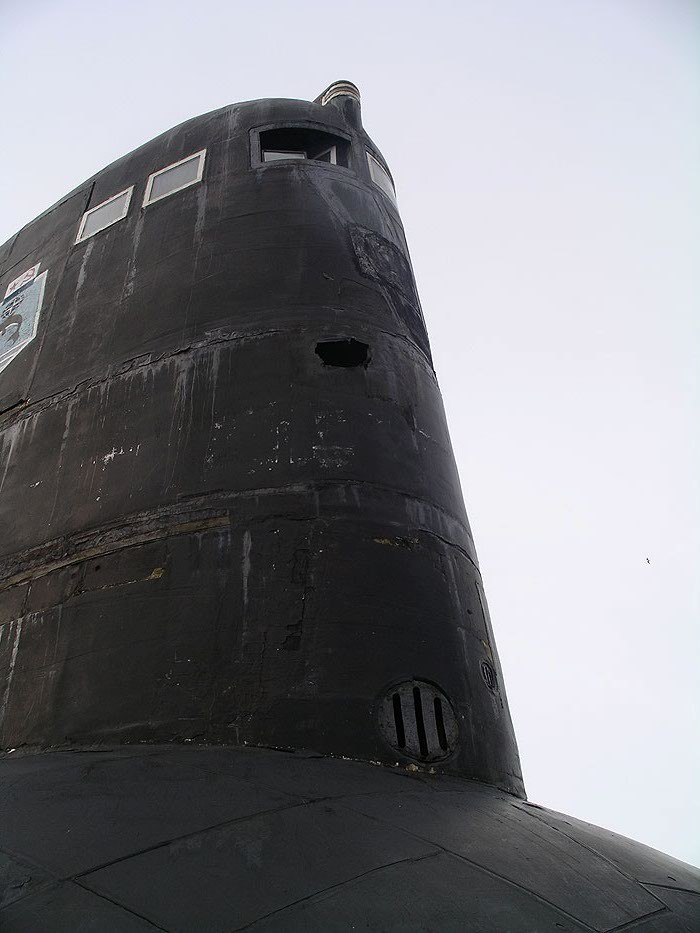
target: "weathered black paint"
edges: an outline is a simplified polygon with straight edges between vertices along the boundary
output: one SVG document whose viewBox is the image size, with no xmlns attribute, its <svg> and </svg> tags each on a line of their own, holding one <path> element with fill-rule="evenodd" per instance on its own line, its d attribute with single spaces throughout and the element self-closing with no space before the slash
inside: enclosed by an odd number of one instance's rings
<svg viewBox="0 0 700 933">
<path fill-rule="evenodd" d="M 366 150 L 382 158 L 359 124 L 359 107 L 349 96 L 326 104 L 276 100 L 238 104 L 187 122 L 108 167 L 4 246 L 1 286 L 39 260 L 49 275 L 41 333 L 0 376 L 3 404 L 0 479 L 3 666 L 13 666 L 1 727 L 3 747 L 101 739 L 210 740 L 300 748 L 395 763 L 376 723 L 377 707 L 390 685 L 416 677 L 434 683 L 448 695 L 460 722 L 457 748 L 444 767 L 522 794 L 516 747 L 503 692 L 488 690 L 479 671 L 485 659 L 497 667 L 495 648 L 477 589 L 480 578 L 403 231 L 395 205 L 370 179 Z M 259 132 L 292 127 L 311 128 L 347 141 L 349 164 L 260 161 Z M 142 209 L 148 175 L 201 149 L 207 149 L 203 181 Z M 134 190 L 127 218 L 74 246 L 81 213 L 133 184 Z"/>
<path fill-rule="evenodd" d="M 88 749 L 47 753 L 0 761 L 0 790 L 3 802 L 0 855 L 0 929 L 4 931 L 167 931 L 221 933 L 242 929 L 292 931 L 430 931 L 434 933 L 570 933 L 638 930 L 642 933 L 696 933 L 700 914 L 700 872 L 646 847 L 476 782 L 299 753 L 170 745 Z"/>
<path fill-rule="evenodd" d="M 38 261 L 49 276 L 37 338 L 0 374 L 0 742 L 7 751 L 0 761 L 0 925 L 3 930 L 229 930 L 241 928 L 512 931 L 637 929 L 653 932 L 695 930 L 700 892 L 698 872 L 650 850 L 526 803 L 503 682 L 401 222 L 395 204 L 371 181 L 365 150 L 383 159 L 362 129 L 358 101 L 349 92 L 327 103 L 275 100 L 238 104 L 187 122 L 109 166 L 0 248 L 0 289 Z M 295 127 L 337 137 L 344 164 L 261 161 L 260 131 L 284 142 Z M 148 175 L 206 147 L 203 181 L 142 209 Z M 127 218 L 75 246 L 82 213 L 133 184 L 134 192 Z M 242 745 L 295 749 L 291 754 Z"/>
</svg>

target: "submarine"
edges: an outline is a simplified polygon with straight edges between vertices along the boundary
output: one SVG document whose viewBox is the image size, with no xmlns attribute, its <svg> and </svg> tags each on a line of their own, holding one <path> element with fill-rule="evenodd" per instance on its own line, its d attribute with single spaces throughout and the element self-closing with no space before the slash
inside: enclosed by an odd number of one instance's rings
<svg viewBox="0 0 700 933">
<path fill-rule="evenodd" d="M 700 929 L 700 870 L 640 844 L 527 800 L 489 612 L 389 165 L 362 126 L 360 92 L 350 81 L 336 81 L 313 101 L 269 99 L 234 104 L 181 123 L 100 171 L 0 246 L 0 931 L 398 931 L 687 933 Z"/>
</svg>

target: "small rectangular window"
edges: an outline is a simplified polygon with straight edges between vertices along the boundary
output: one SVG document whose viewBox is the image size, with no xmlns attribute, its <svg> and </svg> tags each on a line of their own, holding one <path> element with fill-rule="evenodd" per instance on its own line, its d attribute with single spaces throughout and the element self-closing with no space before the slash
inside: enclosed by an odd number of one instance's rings
<svg viewBox="0 0 700 933">
<path fill-rule="evenodd" d="M 80 242 L 124 218 L 127 214 L 133 190 L 133 186 L 103 202 L 99 205 L 86 211 L 82 217 L 75 243 Z"/>
<path fill-rule="evenodd" d="M 373 182 L 390 197 L 392 201 L 396 202 L 396 195 L 392 180 L 387 171 L 375 157 L 369 152 L 367 152 L 370 174 Z"/>
<path fill-rule="evenodd" d="M 160 199 L 170 195 L 200 181 L 203 175 L 204 162 L 206 150 L 202 150 L 178 162 L 164 168 L 150 175 L 147 184 L 143 203 L 143 207 Z"/>
</svg>

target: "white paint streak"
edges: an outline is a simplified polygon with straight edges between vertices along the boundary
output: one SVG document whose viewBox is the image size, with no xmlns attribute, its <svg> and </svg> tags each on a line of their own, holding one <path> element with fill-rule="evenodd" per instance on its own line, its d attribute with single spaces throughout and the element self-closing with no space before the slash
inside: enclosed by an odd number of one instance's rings
<svg viewBox="0 0 700 933">
<path fill-rule="evenodd" d="M 122 294 L 122 299 L 127 299 L 133 294 L 135 281 L 137 274 L 137 265 L 136 258 L 138 250 L 143 226 L 144 218 L 143 212 L 141 212 L 136 222 L 133 239 L 132 251 L 128 266 Z"/>
<path fill-rule="evenodd" d="M 95 240 L 91 238 L 85 250 L 78 275 L 75 294 L 75 303 L 77 303 L 84 283 L 86 278 L 87 270 L 87 264 L 95 245 Z"/>
<path fill-rule="evenodd" d="M 114 446 L 111 451 L 106 455 L 102 457 L 103 462 L 105 465 L 113 460 L 114 460 L 115 456 L 119 456 L 124 454 L 124 450 L 122 446 L 118 451 Z"/>
<path fill-rule="evenodd" d="M 58 500 L 61 477 L 61 473 L 63 458 L 66 447 L 69 434 L 73 411 L 73 408 L 76 403 L 76 399 L 71 399 L 68 405 L 66 413 L 64 430 L 62 435 L 58 458 L 55 474 L 56 474 L 55 483 L 55 492 L 51 512 L 47 524 L 47 528 L 50 527 L 54 516 Z"/>
<path fill-rule="evenodd" d="M 0 728 L 2 728 L 9 699 L 10 691 L 17 657 L 22 626 L 22 620 L 20 619 L 13 623 L 9 623 L 10 628 L 15 623 L 16 628 L 13 646 L 7 675 L 7 679 L 2 701 L 0 705 Z"/>
<path fill-rule="evenodd" d="M 19 424 L 17 423 L 9 428 L 2 440 L 2 453 L 5 454 L 6 442 L 8 447 L 7 456 L 0 484 L 0 491 L 1 493 L 9 468 L 10 462 L 12 458 L 13 451 L 19 429 Z"/>
</svg>

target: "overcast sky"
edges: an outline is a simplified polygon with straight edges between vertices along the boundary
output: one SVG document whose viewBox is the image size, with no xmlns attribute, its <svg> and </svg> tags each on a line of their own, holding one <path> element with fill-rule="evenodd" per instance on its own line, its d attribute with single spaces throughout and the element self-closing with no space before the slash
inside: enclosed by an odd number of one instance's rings
<svg viewBox="0 0 700 933">
<path fill-rule="evenodd" d="M 260 97 L 314 98 L 332 79 L 350 78 L 362 91 L 364 124 L 383 152 L 394 175 L 490 606 L 530 799 L 615 830 L 699 865 L 700 861 L 700 488 L 699 298 L 700 294 L 700 5 L 694 0 L 520 0 L 297 2 L 1 0 L 3 124 L 0 158 L 0 242 L 104 165 L 184 119 L 238 101 Z"/>
</svg>

